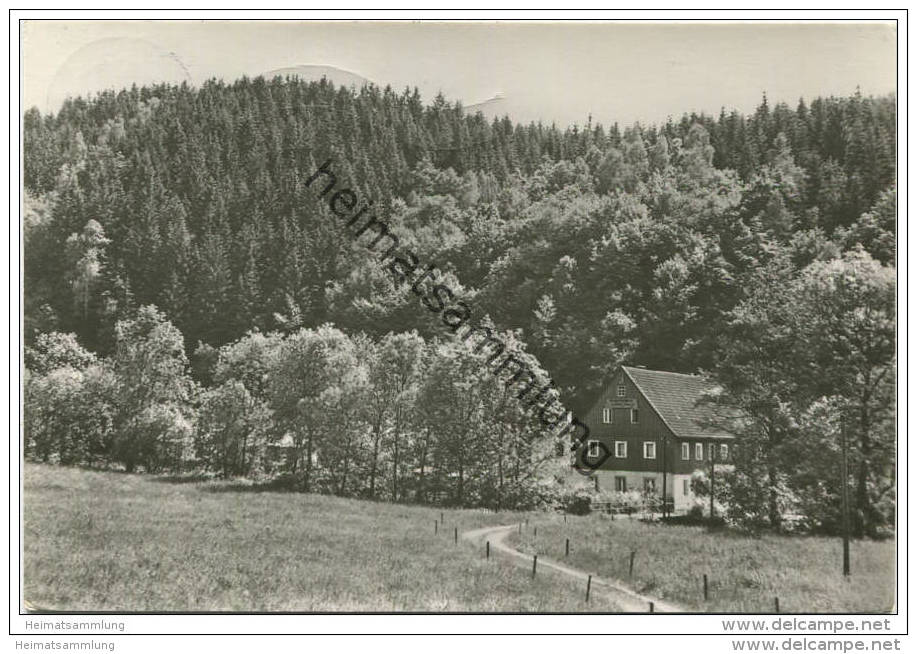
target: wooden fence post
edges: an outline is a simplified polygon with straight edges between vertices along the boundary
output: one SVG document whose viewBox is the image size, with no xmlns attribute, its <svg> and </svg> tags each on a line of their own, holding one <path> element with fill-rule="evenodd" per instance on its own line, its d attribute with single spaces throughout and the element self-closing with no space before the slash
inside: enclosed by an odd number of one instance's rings
<svg viewBox="0 0 917 654">
<path fill-rule="evenodd" d="M 654 613 L 654 602 L 650 601 L 649 604 L 649 613 Z"/>
<path fill-rule="evenodd" d="M 458 531 L 456 526 L 454 529 L 454 541 L 457 545 L 458 537 Z"/>
<path fill-rule="evenodd" d="M 587 582 L 586 597 L 586 603 L 590 602 L 589 601 L 591 588 L 591 581 L 592 575 L 589 575 L 588 578 Z"/>
<path fill-rule="evenodd" d="M 707 574 L 703 574 L 703 590 L 704 600 L 707 601 L 708 599 L 708 578 Z"/>
<path fill-rule="evenodd" d="M 569 538 L 566 538 L 565 549 L 565 556 L 569 557 L 570 546 L 570 542 Z"/>
<path fill-rule="evenodd" d="M 537 538 L 537 526 L 535 526 L 534 529 L 533 537 Z"/>
<path fill-rule="evenodd" d="M 780 614 L 780 610 L 779 597 L 774 597 L 775 612 Z"/>
<path fill-rule="evenodd" d="M 438 521 L 434 520 L 434 533 L 437 534 L 438 532 Z"/>
<path fill-rule="evenodd" d="M 633 575 L 634 565 L 634 561 L 636 552 L 635 551 L 631 551 L 630 555 L 629 570 L 629 576 L 632 577 Z"/>
<path fill-rule="evenodd" d="M 537 565 L 537 554 L 533 556 L 533 560 L 532 575 L 533 579 L 535 578 Z"/>
<path fill-rule="evenodd" d="M 486 558 L 489 559 L 490 555 L 490 544 L 488 540 L 486 543 Z"/>
</svg>

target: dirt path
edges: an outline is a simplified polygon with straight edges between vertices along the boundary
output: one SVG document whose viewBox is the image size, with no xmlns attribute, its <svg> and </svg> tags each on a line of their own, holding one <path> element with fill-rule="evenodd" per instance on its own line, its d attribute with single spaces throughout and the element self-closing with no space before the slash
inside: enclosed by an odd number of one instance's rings
<svg viewBox="0 0 917 654">
<path fill-rule="evenodd" d="M 607 596 L 615 602 L 622 612 L 645 613 L 649 611 L 649 603 L 654 602 L 654 612 L 677 613 L 687 611 L 680 606 L 638 593 L 616 581 L 592 575 L 592 593 L 598 592 Z M 468 531 L 461 534 L 464 540 L 483 546 L 486 541 L 490 541 L 492 551 L 501 553 L 526 566 L 531 567 L 532 556 L 519 551 L 504 542 L 507 537 L 519 525 L 494 526 Z M 584 589 L 589 574 L 540 555 L 538 561 L 538 569 L 548 568 L 582 581 Z"/>
</svg>

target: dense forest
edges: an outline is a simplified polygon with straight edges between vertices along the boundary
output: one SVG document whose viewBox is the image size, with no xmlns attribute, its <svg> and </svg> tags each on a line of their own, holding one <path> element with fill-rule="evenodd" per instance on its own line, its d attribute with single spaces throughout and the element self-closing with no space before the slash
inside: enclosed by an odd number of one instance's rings
<svg viewBox="0 0 917 654">
<path fill-rule="evenodd" d="M 55 116 L 29 110 L 24 117 L 24 324 L 36 394 L 56 392 L 37 383 L 60 369 L 124 390 L 130 377 L 118 365 L 151 366 L 137 351 L 166 336 L 177 367 L 192 374 L 180 384 L 163 383 L 159 400 L 138 388 L 112 412 L 110 454 L 130 422 L 154 406 L 187 405 L 188 432 L 229 433 L 229 427 L 201 428 L 249 404 L 268 415 L 263 446 L 294 433 L 297 474 L 316 461 L 314 446 L 328 431 L 298 423 L 304 410 L 277 380 L 300 379 L 320 356 L 352 356 L 353 379 L 328 382 L 339 395 L 301 386 L 298 397 L 320 397 L 355 434 L 371 434 L 349 480 L 326 443 L 320 458 L 329 492 L 377 494 L 377 479 L 399 500 L 398 481 L 426 474 L 427 459 L 392 452 L 392 435 L 410 423 L 412 448 L 423 431 L 468 427 L 502 425 L 514 436 L 495 445 L 515 467 L 543 453 L 532 444 L 541 431 L 494 402 L 493 388 L 448 415 L 407 418 L 407 404 L 378 418 L 346 414 L 340 388 L 388 391 L 390 369 L 373 383 L 372 353 L 401 342 L 396 358 L 423 361 L 418 378 L 401 388 L 418 407 L 423 392 L 465 393 L 471 384 L 436 368 L 434 351 L 464 357 L 412 296 L 397 291 L 376 259 L 352 242 L 306 180 L 328 158 L 348 187 L 370 199 L 404 244 L 435 265 L 472 306 L 476 318 L 493 324 L 553 380 L 566 405 L 578 413 L 591 402 L 610 370 L 620 363 L 711 375 L 723 383 L 722 401 L 751 417 L 741 428 L 745 454 L 724 489 L 740 520 L 778 525 L 784 512 L 804 513 L 829 530 L 837 522 L 838 482 L 829 473 L 842 431 L 849 434 L 857 529 L 875 535 L 893 519 L 896 205 L 896 98 L 853 97 L 800 100 L 795 108 L 762 100 L 754 114 L 689 115 L 654 126 L 516 124 L 507 117 L 489 122 L 440 96 L 425 104 L 417 90 L 335 88 L 328 80 L 258 79 L 138 88 L 67 101 Z M 493 505 L 492 478 L 504 481 L 506 470 L 451 448 L 433 466 L 450 502 Z M 231 364 L 254 349 L 288 352 L 277 360 Z M 156 414 L 142 428 L 159 435 L 156 425 L 181 423 Z M 469 501 L 464 476 L 471 469 L 478 496 Z M 234 462 L 215 466 L 235 475 L 250 471 Z M 130 458 L 123 465 L 159 466 Z"/>
</svg>

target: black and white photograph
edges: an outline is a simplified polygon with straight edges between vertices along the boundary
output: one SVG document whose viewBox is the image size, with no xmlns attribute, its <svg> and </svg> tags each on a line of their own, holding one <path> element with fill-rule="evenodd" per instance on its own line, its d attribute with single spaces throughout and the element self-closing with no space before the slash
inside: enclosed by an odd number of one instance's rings
<svg viewBox="0 0 917 654">
<path fill-rule="evenodd" d="M 746 629 L 727 614 L 764 615 L 761 631 L 821 629 L 780 615 L 853 615 L 853 631 L 887 630 L 903 601 L 900 503 L 906 490 L 898 398 L 906 362 L 899 344 L 899 142 L 899 22 L 895 20 L 220 20 L 186 20 L 108 20 L 35 16 L 10 23 L 20 39 L 19 168 L 20 307 L 18 440 L 12 423 L 11 480 L 20 487 L 18 613 L 40 632 L 65 614 L 117 634 L 120 614 L 412 614 L 640 614 L 717 614 L 719 630 Z"/>
</svg>

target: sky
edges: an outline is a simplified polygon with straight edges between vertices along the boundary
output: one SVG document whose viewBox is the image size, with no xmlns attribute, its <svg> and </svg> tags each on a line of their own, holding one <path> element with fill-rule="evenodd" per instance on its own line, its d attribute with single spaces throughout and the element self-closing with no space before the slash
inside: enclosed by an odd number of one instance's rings
<svg viewBox="0 0 917 654">
<path fill-rule="evenodd" d="M 853 94 L 858 85 L 864 95 L 884 95 L 896 91 L 896 28 L 894 23 L 511 23 L 279 22 L 27 21 L 22 24 L 22 98 L 24 109 L 35 105 L 44 112 L 56 111 L 65 97 L 148 82 L 168 81 L 198 84 L 214 76 L 229 81 L 297 65 L 333 66 L 396 89 L 417 85 L 426 101 L 439 92 L 468 106 L 497 96 L 502 97 L 491 109 L 523 122 L 540 121 L 565 125 L 585 123 L 589 115 L 602 124 L 658 123 L 693 111 L 717 114 L 723 107 L 751 114 L 765 92 L 771 105 L 784 101 L 794 107 L 800 98 Z"/>
</svg>

